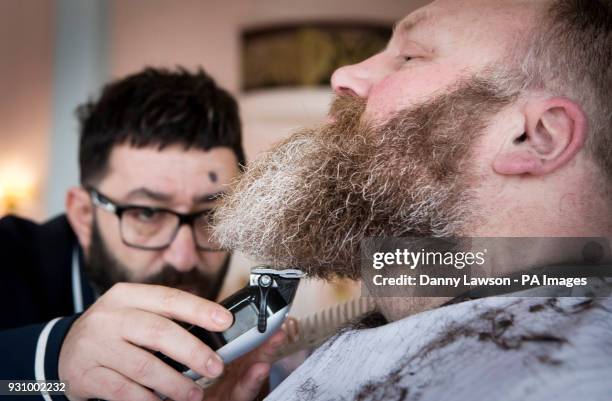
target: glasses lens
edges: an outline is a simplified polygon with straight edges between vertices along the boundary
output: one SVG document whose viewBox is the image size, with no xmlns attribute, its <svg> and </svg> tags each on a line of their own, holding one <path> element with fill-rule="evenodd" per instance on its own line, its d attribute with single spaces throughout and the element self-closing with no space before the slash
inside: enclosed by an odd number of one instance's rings
<svg viewBox="0 0 612 401">
<path fill-rule="evenodd" d="M 199 248 L 207 250 L 221 250 L 220 245 L 212 239 L 212 215 L 209 213 L 205 213 L 196 218 L 193 225 L 194 233 L 197 244 Z"/>
<path fill-rule="evenodd" d="M 179 222 L 179 218 L 174 214 L 162 211 L 158 211 L 147 208 L 131 208 L 124 211 L 121 218 L 121 233 L 125 242 L 130 245 L 146 248 L 157 248 L 166 246 L 170 244 L 173 238 L 174 234 Z"/>
</svg>

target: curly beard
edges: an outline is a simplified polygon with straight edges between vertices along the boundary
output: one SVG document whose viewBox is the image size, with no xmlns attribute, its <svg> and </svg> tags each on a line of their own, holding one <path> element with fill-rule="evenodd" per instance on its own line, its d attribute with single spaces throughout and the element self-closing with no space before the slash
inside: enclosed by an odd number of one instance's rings
<svg viewBox="0 0 612 401">
<path fill-rule="evenodd" d="M 358 278 L 360 274 L 360 241 L 368 237 L 396 237 L 407 236 L 440 237 L 460 235 L 467 224 L 478 219 L 472 190 L 477 186 L 473 161 L 474 149 L 492 115 L 511 102 L 515 97 L 496 87 L 488 80 L 474 77 L 420 105 L 400 111 L 382 124 L 367 123 L 362 117 L 366 102 L 361 98 L 338 97 L 332 106 L 331 114 L 336 121 L 311 129 L 304 129 L 281 142 L 251 165 L 232 193 L 223 200 L 216 213 L 216 236 L 224 247 L 242 252 L 275 268 L 300 268 L 313 276 L 328 279 L 334 277 Z"/>
</svg>

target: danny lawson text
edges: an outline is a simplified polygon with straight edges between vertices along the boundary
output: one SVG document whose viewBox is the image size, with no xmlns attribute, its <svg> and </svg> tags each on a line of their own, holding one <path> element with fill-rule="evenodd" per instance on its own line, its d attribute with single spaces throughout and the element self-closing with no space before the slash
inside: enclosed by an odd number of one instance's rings
<svg viewBox="0 0 612 401">
<path fill-rule="evenodd" d="M 372 281 L 374 285 L 379 286 L 444 286 L 453 287 L 466 286 L 470 287 L 479 286 L 509 286 L 519 284 L 522 286 L 562 286 L 570 288 L 574 286 L 583 286 L 587 284 L 587 278 L 568 277 L 552 277 L 545 275 L 537 275 L 523 274 L 520 278 L 498 277 L 471 277 L 464 275 L 457 277 L 434 277 L 425 274 L 413 275 L 404 274 L 394 277 L 386 277 L 382 275 L 374 275 Z"/>
</svg>

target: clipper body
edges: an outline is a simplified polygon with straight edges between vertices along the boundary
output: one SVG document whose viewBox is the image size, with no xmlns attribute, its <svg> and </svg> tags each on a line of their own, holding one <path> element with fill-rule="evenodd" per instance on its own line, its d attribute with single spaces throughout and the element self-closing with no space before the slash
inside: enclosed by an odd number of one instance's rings
<svg viewBox="0 0 612 401">
<path fill-rule="evenodd" d="M 262 267 L 253 269 L 250 274 L 249 285 L 245 287 L 223 300 L 220 304 L 230 311 L 235 319 L 231 327 L 223 332 L 211 332 L 194 325 L 185 325 L 187 330 L 209 346 L 213 351 L 217 352 L 225 363 L 229 363 L 265 342 L 269 337 L 279 329 L 287 316 L 296 293 L 300 280 L 305 274 L 298 269 L 276 270 Z M 160 353 L 156 353 L 158 357 L 174 368 L 194 380 L 201 379 L 201 375 L 182 364 Z"/>
</svg>

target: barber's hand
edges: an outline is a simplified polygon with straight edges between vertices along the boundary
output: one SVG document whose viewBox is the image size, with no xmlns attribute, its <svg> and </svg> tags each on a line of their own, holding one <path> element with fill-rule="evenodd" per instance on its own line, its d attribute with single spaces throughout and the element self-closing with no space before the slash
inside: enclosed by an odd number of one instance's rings
<svg viewBox="0 0 612 401">
<path fill-rule="evenodd" d="M 266 341 L 266 342 L 256 349 L 227 365 L 225 374 L 215 383 L 204 390 L 204 397 L 202 401 L 252 401 L 259 393 L 268 376 L 271 364 L 278 359 L 277 356 L 282 347 L 287 342 L 287 335 L 280 329 Z"/>
<path fill-rule="evenodd" d="M 232 314 L 219 305 L 186 292 L 161 286 L 120 283 L 111 288 L 75 322 L 69 331 L 61 348 L 59 360 L 59 379 L 69 383 L 68 397 L 73 401 L 91 398 L 100 398 L 105 400 L 160 401 L 150 388 L 177 401 L 201 401 L 204 391 L 189 378 L 176 371 L 147 350 L 159 351 L 204 376 L 211 378 L 219 376 L 224 368 L 219 356 L 189 332 L 171 320 L 174 319 L 194 324 L 211 331 L 223 331 L 232 324 Z"/>
</svg>

